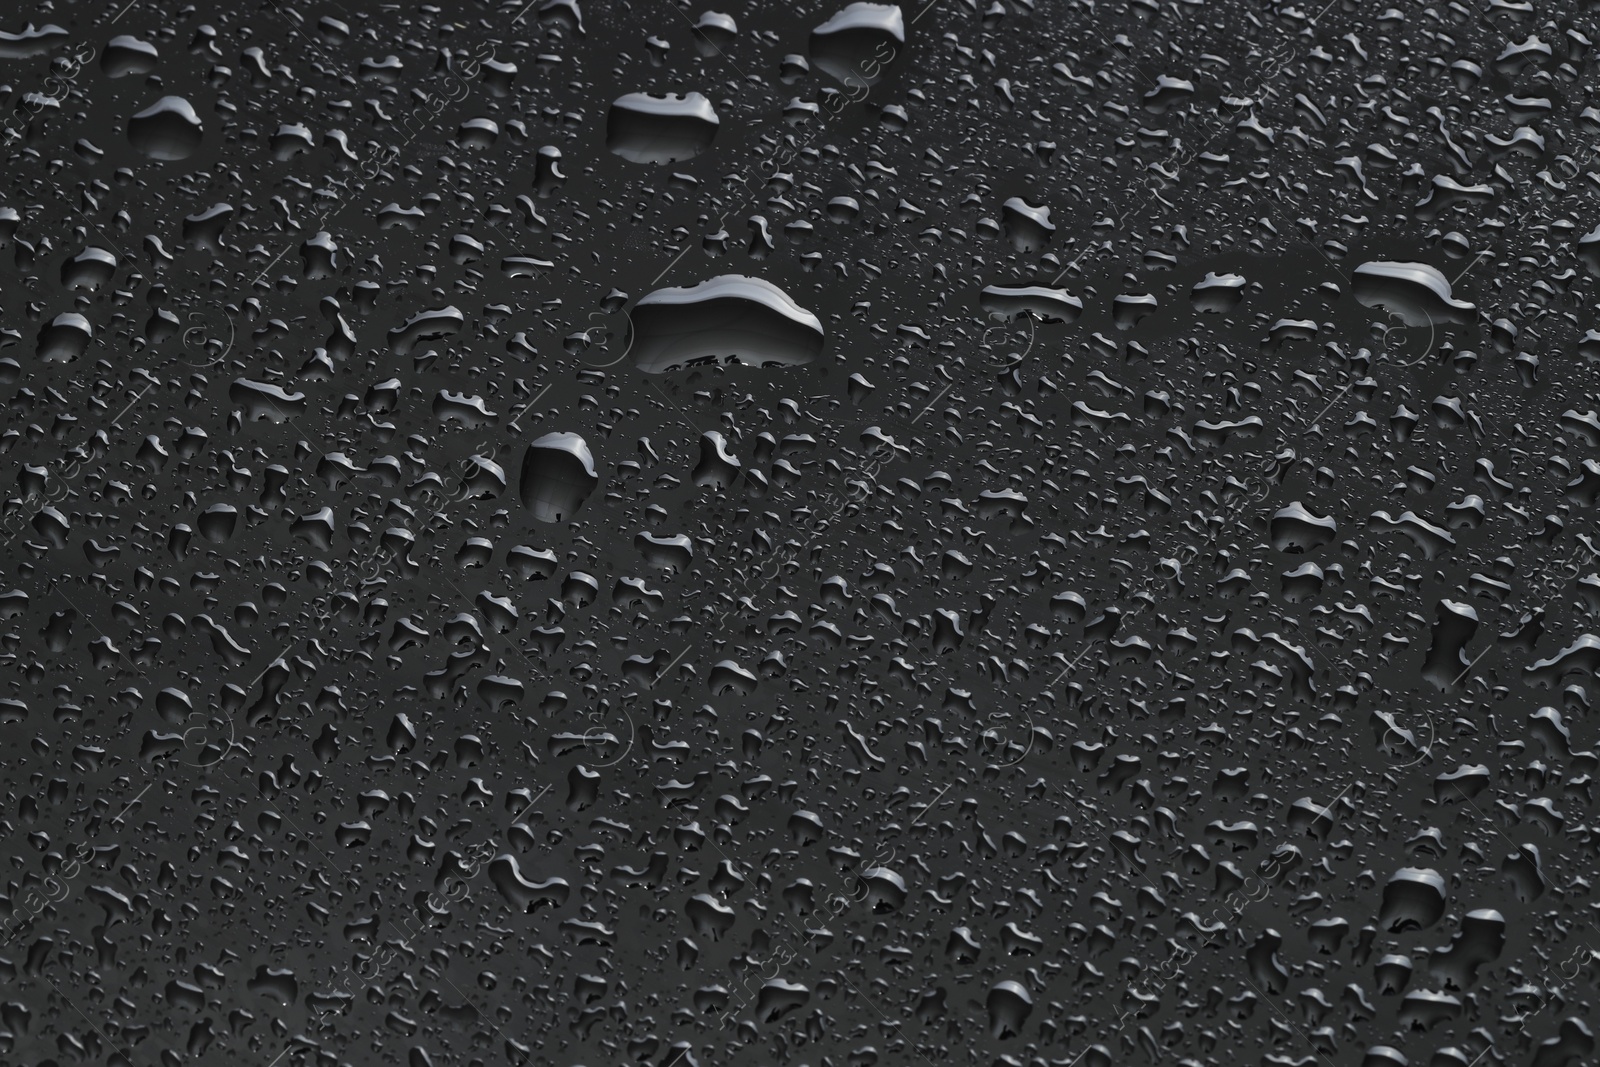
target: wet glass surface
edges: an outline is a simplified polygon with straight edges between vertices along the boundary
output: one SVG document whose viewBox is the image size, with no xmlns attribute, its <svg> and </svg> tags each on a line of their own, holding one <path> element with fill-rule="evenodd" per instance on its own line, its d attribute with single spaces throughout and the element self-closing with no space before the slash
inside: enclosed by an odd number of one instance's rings
<svg viewBox="0 0 1600 1067">
<path fill-rule="evenodd" d="M 0 170 L 0 645 L 0 1065 L 536 1065 L 891 1064 L 1560 1067 L 1594 1063 L 1596 671 L 1600 671 L 1600 336 L 1593 309 L 1600 240 L 1594 11 L 1582 4 L 1314 5 L 1012 0 L 731 6 L 585 0 L 210 8 L 122 2 L 13 7 L 0 20 L 4 168 Z"/>
</svg>

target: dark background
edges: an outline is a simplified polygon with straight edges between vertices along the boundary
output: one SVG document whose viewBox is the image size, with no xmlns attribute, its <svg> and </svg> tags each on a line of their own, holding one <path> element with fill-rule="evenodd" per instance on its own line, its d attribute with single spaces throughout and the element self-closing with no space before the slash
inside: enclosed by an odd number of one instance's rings
<svg viewBox="0 0 1600 1067">
<path fill-rule="evenodd" d="M 0 1063 L 180 1064 L 222 1055 L 253 1063 L 1237 1063 L 1558 1063 L 1591 1059 L 1592 651 L 1530 673 L 1593 630 L 1596 407 L 1585 235 L 1597 224 L 1589 148 L 1594 16 L 1580 7 L 939 3 L 905 11 L 906 45 L 870 94 L 782 66 L 841 5 L 731 8 L 736 37 L 697 42 L 698 7 L 578 2 L 582 32 L 560 5 L 39 8 L 7 16 L 64 33 L 7 45 L 3 284 L 4 510 Z M 639 373 L 627 360 L 628 307 L 649 292 L 733 272 L 768 279 L 823 321 L 826 350 L 811 366 Z M 721 118 L 710 149 L 677 164 L 634 165 L 607 150 L 609 102 L 640 91 L 704 93 Z M 1412 326 L 1352 298 L 1353 270 L 1369 260 L 1430 263 L 1477 309 L 1473 324 Z M 585 437 L 599 481 L 572 522 L 537 523 L 518 494 L 525 445 L 557 430 Z M 128 118 L 168 94 L 188 99 L 204 124 L 198 152 L 155 161 L 129 141 Z M 1084 302 L 1075 323 L 992 318 L 979 301 L 987 285 L 1059 286 Z M 770 484 L 696 485 L 706 430 Z M 398 352 L 388 333 L 418 313 L 453 305 L 462 328 Z M 58 314 L 83 314 L 95 339 L 70 361 L 38 338 Z M 1247 279 L 1236 308 L 1202 313 L 1189 293 L 1209 272 Z M 155 46 L 151 69 L 113 79 L 101 60 L 118 34 Z M 489 51 L 518 70 L 505 95 L 448 67 Z M 639 550 L 639 531 L 690 538 L 692 563 L 666 571 Z M 113 254 L 115 275 L 92 290 L 62 266 L 90 246 Z M 1014 196 L 1051 213 L 1043 246 L 1004 205 Z M 1451 206 L 1418 207 L 1437 177 L 1471 190 Z M 505 490 L 466 476 L 473 455 L 503 466 Z M 339 248 L 329 271 L 301 246 L 323 230 Z M 1330 522 L 1307 529 L 1273 518 L 1294 501 Z M 1128 293 L 1157 300 L 1136 324 L 1112 312 Z M 544 147 L 558 148 L 564 182 L 539 181 Z M 220 236 L 184 218 L 230 205 Z M 509 277 L 507 257 L 546 261 L 534 277 Z M 499 124 L 490 145 L 460 133 L 478 118 Z M 847 195 L 861 214 L 833 222 L 827 204 Z M 240 379 L 285 391 L 265 404 Z"/>
</svg>

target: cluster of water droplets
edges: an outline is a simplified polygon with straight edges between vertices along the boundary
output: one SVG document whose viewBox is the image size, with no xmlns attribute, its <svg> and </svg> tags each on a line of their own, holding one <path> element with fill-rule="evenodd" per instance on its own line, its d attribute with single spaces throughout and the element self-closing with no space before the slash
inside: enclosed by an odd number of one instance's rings
<svg viewBox="0 0 1600 1067">
<path fill-rule="evenodd" d="M 1592 1061 L 1594 676 L 1600 670 L 1595 280 L 1600 268 L 1591 12 L 1515 3 L 1388 8 L 954 0 L 711 10 L 576 0 L 255 11 L 133 5 L 11 12 L 0 202 L 0 482 L 1 738 L 0 1061 L 520 1064 L 1227 1063 L 1558 1067 Z"/>
</svg>

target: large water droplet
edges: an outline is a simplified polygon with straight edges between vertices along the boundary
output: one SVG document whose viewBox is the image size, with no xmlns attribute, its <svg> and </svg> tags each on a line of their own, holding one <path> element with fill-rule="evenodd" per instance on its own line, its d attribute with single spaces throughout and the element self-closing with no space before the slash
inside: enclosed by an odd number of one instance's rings
<svg viewBox="0 0 1600 1067">
<path fill-rule="evenodd" d="M 555 432 L 544 435 L 529 445 L 524 457 L 520 483 L 521 499 L 537 520 L 544 522 L 562 522 L 571 518 L 599 483 L 592 454 L 585 440 L 577 433 Z"/>
<path fill-rule="evenodd" d="M 720 120 L 710 101 L 697 91 L 684 94 L 631 93 L 618 98 L 612 104 L 607 118 L 606 141 L 608 150 L 630 162 L 652 164 L 665 164 L 693 158 L 709 148 L 719 128 Z"/>
<path fill-rule="evenodd" d="M 820 320 L 791 299 L 783 290 L 765 280 L 741 275 L 723 275 L 689 287 L 661 288 L 637 302 L 631 314 L 631 355 L 636 366 L 645 373 L 660 373 L 677 368 L 719 362 L 767 367 L 805 365 L 819 357 L 826 337 Z"/>
<path fill-rule="evenodd" d="M 1424 263 L 1369 261 L 1358 266 L 1352 275 L 1352 292 L 1362 305 L 1381 309 L 1397 316 L 1409 327 L 1443 323 L 1467 325 L 1475 321 L 1477 308 L 1472 303 L 1453 299 L 1451 283 L 1438 269 Z"/>
<path fill-rule="evenodd" d="M 204 126 L 189 100 L 176 96 L 166 96 L 132 117 L 128 124 L 128 138 L 134 148 L 150 158 L 163 161 L 185 160 L 201 147 Z"/>
<path fill-rule="evenodd" d="M 905 20 L 900 6 L 858 2 L 849 5 L 813 30 L 810 38 L 809 49 L 816 67 L 842 83 L 853 87 L 873 85 L 883 77 L 883 69 L 903 50 L 906 38 Z"/>
</svg>

